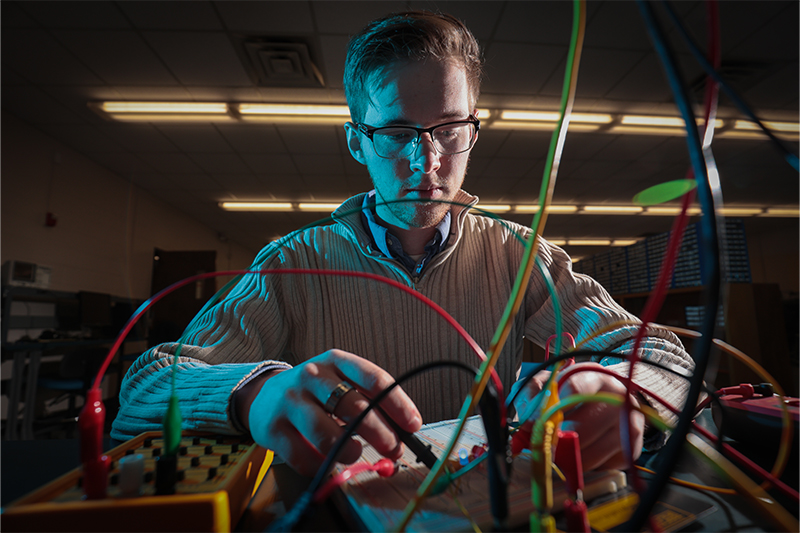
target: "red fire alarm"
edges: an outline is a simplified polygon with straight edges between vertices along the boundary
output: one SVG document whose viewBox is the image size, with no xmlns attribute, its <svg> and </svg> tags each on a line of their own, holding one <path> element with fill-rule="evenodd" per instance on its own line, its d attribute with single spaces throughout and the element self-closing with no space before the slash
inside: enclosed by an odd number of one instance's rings
<svg viewBox="0 0 800 533">
<path fill-rule="evenodd" d="M 51 212 L 47 212 L 46 214 L 45 225 L 48 227 L 55 227 L 57 222 L 57 218 L 55 214 Z"/>
</svg>

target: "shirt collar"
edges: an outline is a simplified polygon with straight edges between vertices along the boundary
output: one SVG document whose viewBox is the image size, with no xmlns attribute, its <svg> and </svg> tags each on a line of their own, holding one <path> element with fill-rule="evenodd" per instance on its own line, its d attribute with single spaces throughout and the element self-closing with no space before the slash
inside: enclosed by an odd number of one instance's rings
<svg viewBox="0 0 800 533">
<path fill-rule="evenodd" d="M 382 225 L 378 220 L 375 214 L 374 210 L 376 202 L 376 192 L 374 189 L 366 194 L 362 206 L 362 220 L 365 224 L 375 243 L 381 252 L 388 257 L 398 258 L 398 250 L 402 255 L 407 255 L 402 249 L 399 243 L 399 239 L 390 232 L 388 228 Z M 433 240 L 426 247 L 426 251 L 432 243 L 436 246 L 435 252 L 438 253 L 445 245 L 450 232 L 451 222 L 452 218 L 449 209 L 441 221 L 436 227 L 436 234 Z"/>
</svg>

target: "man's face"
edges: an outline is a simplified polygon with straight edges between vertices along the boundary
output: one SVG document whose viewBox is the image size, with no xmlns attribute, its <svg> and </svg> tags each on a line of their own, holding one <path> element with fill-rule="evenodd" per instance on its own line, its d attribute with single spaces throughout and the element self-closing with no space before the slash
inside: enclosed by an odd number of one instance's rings
<svg viewBox="0 0 800 533">
<path fill-rule="evenodd" d="M 450 208 L 449 204 L 429 201 L 434 200 L 452 200 L 463 183 L 468 163 L 469 151 L 453 155 L 442 155 L 437 152 L 428 133 L 423 134 L 415 151 L 409 157 L 398 159 L 383 159 L 376 154 L 371 140 L 351 127 L 347 127 L 348 145 L 355 158 L 367 167 L 377 193 L 377 202 L 409 199 L 417 201 L 393 203 L 377 206 L 377 215 L 386 222 L 403 229 L 429 228 L 438 224 Z M 452 62 L 427 61 L 401 63 L 374 77 L 371 84 L 371 101 L 367 108 L 363 122 L 370 127 L 402 125 L 426 128 L 447 122 L 467 119 L 472 112 L 466 76 L 463 68 Z"/>
</svg>

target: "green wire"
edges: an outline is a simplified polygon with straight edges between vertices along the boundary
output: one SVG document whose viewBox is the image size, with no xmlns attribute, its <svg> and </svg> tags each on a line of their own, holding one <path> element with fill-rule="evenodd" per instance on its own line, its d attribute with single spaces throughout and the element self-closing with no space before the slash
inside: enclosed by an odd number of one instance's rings
<svg viewBox="0 0 800 533">
<path fill-rule="evenodd" d="M 544 177 L 540 192 L 540 208 L 534 217 L 533 232 L 528 241 L 520 268 L 505 311 L 491 344 L 489 352 L 479 371 L 474 388 L 475 394 L 471 392 L 463 405 L 455 431 L 441 456 L 405 509 L 399 526 L 399 530 L 404 530 L 419 505 L 444 467 L 444 462 L 452 451 L 462 431 L 468 414 L 474 407 L 488 380 L 488 373 L 498 357 L 508 333 L 508 324 L 519 309 L 520 301 L 519 294 L 527 286 L 532 255 L 536 248 L 537 236 L 541 231 L 540 225 L 544 216 L 546 204 L 552 196 L 559 160 L 566 134 L 565 122 L 571 110 L 577 75 L 576 67 L 578 63 L 583 39 L 584 19 L 584 0 L 574 0 L 573 30 L 567 62 L 559 121 L 552 137 L 545 168 Z"/>
</svg>

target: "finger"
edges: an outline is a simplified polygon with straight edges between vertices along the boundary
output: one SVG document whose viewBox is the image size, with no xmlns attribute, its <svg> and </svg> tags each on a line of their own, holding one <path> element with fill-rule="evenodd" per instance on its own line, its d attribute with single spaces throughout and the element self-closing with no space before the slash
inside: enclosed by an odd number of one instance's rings
<svg viewBox="0 0 800 533">
<path fill-rule="evenodd" d="M 369 398 L 374 398 L 384 390 L 393 384 L 395 380 L 390 374 L 373 363 L 347 352 L 339 350 L 330 350 L 326 354 L 345 378 L 351 383 L 356 386 L 363 395 Z M 396 386 L 380 404 L 386 413 L 390 416 L 404 429 L 411 432 L 415 432 L 419 430 L 422 424 L 422 417 L 414 403 L 400 387 Z"/>
<path fill-rule="evenodd" d="M 402 454 L 402 444 L 398 436 L 375 410 L 370 410 L 356 429 L 357 433 L 375 448 L 377 452 L 386 457 L 397 460 Z M 342 398 L 335 411 L 335 416 L 349 424 L 363 413 L 369 404 L 369 400 L 354 388 Z"/>
<path fill-rule="evenodd" d="M 546 370 L 539 372 L 532 377 L 519 392 L 514 402 L 515 407 L 519 416 L 522 417 L 526 415 L 530 402 L 540 394 L 549 379 L 551 372 Z"/>
<path fill-rule="evenodd" d="M 305 374 L 302 381 L 312 395 L 310 399 L 319 405 L 320 409 L 309 419 L 299 419 L 296 423 L 304 425 L 303 433 L 322 451 L 329 449 L 331 445 L 325 437 L 333 433 L 329 423 L 337 424 L 328 416 L 319 412 L 328 413 L 347 423 L 354 421 L 366 410 L 370 401 L 359 389 L 359 385 L 337 365 L 339 356 L 334 350 L 305 364 L 302 370 Z M 368 412 L 358 426 L 357 433 L 373 446 L 377 452 L 387 457 L 395 459 L 402 455 L 402 445 L 400 439 L 382 418 L 376 412 Z M 352 372 L 349 368 L 367 366 L 365 360 L 340 351 L 341 356 L 346 360 L 351 356 L 358 360 L 344 367 Z M 394 382 L 389 375 L 371 363 L 365 371 L 378 371 L 388 376 L 390 384 Z M 350 390 L 342 389 L 347 386 Z M 337 436 L 342 432 L 338 430 Z"/>
<path fill-rule="evenodd" d="M 583 466 L 587 470 L 602 468 L 627 468 L 629 460 L 628 445 L 623 440 L 622 424 L 629 425 L 623 408 L 603 403 L 587 403 L 574 411 L 570 412 L 562 425 L 562 429 L 579 432 Z M 634 461 L 640 455 L 643 442 L 644 415 L 637 411 L 632 411 L 630 421 L 630 430 L 633 437 L 633 445 L 632 452 Z"/>
<path fill-rule="evenodd" d="M 300 474 L 307 477 L 313 477 L 321 467 L 326 456 L 322 453 L 287 419 L 278 424 L 279 430 L 276 434 L 272 448 L 275 453 L 284 459 L 291 468 Z"/>
</svg>

